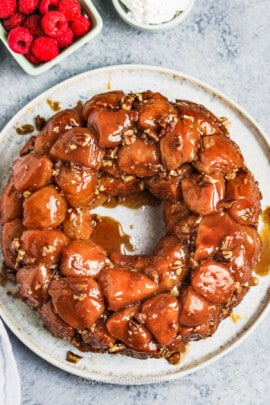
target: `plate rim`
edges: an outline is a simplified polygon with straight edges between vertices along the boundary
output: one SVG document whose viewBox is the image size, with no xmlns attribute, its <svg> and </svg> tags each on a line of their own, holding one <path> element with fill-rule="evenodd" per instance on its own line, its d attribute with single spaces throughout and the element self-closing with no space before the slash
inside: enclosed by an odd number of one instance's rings
<svg viewBox="0 0 270 405">
<path fill-rule="evenodd" d="M 258 326 L 269 312 L 270 307 L 269 296 L 263 307 L 257 309 L 260 311 L 258 316 L 251 324 L 244 327 L 239 333 L 240 336 L 235 336 L 233 342 L 212 357 L 199 364 L 193 366 L 192 369 L 179 370 L 175 372 L 171 372 L 159 375 L 149 375 L 140 377 L 129 375 L 127 382 L 121 376 L 115 377 L 112 375 L 104 376 L 78 368 L 72 368 L 72 364 L 66 364 L 50 356 L 37 346 L 33 350 L 33 346 L 27 336 L 22 335 L 19 327 L 15 324 L 8 317 L 2 309 L 2 305 L 0 302 L 0 315 L 7 326 L 22 343 L 32 352 L 44 360 L 62 370 L 90 381 L 92 380 L 103 383 L 107 383 L 119 385 L 139 385 L 150 384 L 175 380 L 197 371 L 214 363 L 241 344 Z M 143 70 L 160 74 L 165 74 L 171 77 L 176 77 L 182 80 L 186 80 L 197 86 L 213 94 L 222 100 L 234 110 L 238 112 L 251 123 L 270 150 L 270 140 L 258 122 L 243 108 L 221 92 L 203 81 L 194 77 L 176 70 L 168 68 L 151 65 L 137 64 L 121 64 L 92 69 L 64 80 L 51 87 L 35 97 L 20 109 L 4 126 L 0 133 L 0 143 L 4 132 L 19 118 L 23 111 L 30 109 L 32 105 L 47 99 L 49 95 L 64 87 L 68 87 L 70 83 L 75 82 L 91 75 L 120 71 L 122 70 L 126 71 L 130 70 L 134 71 Z M 267 154 L 269 156 L 269 149 Z"/>
</svg>

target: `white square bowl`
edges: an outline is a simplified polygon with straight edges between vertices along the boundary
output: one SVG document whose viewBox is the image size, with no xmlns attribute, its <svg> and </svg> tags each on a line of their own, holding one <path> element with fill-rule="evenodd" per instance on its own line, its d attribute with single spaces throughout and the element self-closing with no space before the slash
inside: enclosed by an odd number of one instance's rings
<svg viewBox="0 0 270 405">
<path fill-rule="evenodd" d="M 59 55 L 51 61 L 42 63 L 39 65 L 35 65 L 28 61 L 24 55 L 18 54 L 14 52 L 9 48 L 7 40 L 7 32 L 0 22 L 0 38 L 10 53 L 25 72 L 30 75 L 35 76 L 41 74 L 45 72 L 57 64 L 62 61 L 68 56 L 93 39 L 101 30 L 103 26 L 103 22 L 100 15 L 97 10 L 93 4 L 91 0 L 78 0 L 81 4 L 82 10 L 88 17 L 91 20 L 92 24 L 90 31 L 86 34 L 77 40 L 71 45 L 59 53 Z"/>
</svg>

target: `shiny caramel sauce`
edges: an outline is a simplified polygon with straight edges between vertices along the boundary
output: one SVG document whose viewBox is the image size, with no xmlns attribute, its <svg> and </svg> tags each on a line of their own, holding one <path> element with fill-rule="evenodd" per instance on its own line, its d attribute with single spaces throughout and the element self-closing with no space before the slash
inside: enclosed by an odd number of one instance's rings
<svg viewBox="0 0 270 405">
<path fill-rule="evenodd" d="M 55 112 L 60 110 L 61 108 L 60 102 L 58 101 L 54 101 L 50 99 L 45 100 L 47 101 L 47 103 L 54 112 L 55 110 Z"/>
<path fill-rule="evenodd" d="M 124 232 L 121 224 L 116 220 L 108 216 L 93 215 L 93 217 L 95 224 L 93 232 L 91 236 L 94 240 L 104 248 L 105 248 L 109 256 L 112 252 L 116 252 L 126 254 L 127 251 L 132 252 L 135 250 L 135 246 L 131 243 L 131 237 Z"/>
<path fill-rule="evenodd" d="M 103 204 L 104 207 L 109 208 L 114 208 L 119 205 L 121 205 L 131 209 L 138 209 L 142 207 L 143 206 L 149 206 L 156 207 L 160 205 L 162 201 L 158 198 L 152 195 L 148 190 L 144 190 L 144 191 L 137 193 L 130 194 L 126 196 L 122 197 L 112 197 Z"/>
<path fill-rule="evenodd" d="M 82 358 L 82 356 L 80 356 L 70 351 L 68 351 L 66 357 L 66 361 L 67 361 L 74 364 L 78 363 Z"/>
<path fill-rule="evenodd" d="M 253 269 L 253 270 L 257 275 L 261 276 L 265 276 L 270 275 L 270 206 L 269 206 L 262 212 L 262 216 L 263 226 L 260 232 L 260 236 L 262 241 L 262 250 L 260 254 L 259 260 L 258 262 Z"/>
<path fill-rule="evenodd" d="M 45 118 L 41 116 L 38 114 L 35 118 L 35 125 L 37 130 L 40 131 L 42 130 L 46 123 L 46 122 Z"/>
<path fill-rule="evenodd" d="M 249 281 L 249 286 L 252 287 L 259 285 L 259 279 L 255 276 L 253 276 Z"/>
<path fill-rule="evenodd" d="M 135 251 L 135 247 L 132 243 L 130 235 L 124 233 L 122 226 L 119 222 L 112 218 L 107 216 L 101 216 L 97 215 L 93 218 L 96 222 L 92 236 L 95 241 L 106 249 L 109 255 L 113 252 L 116 252 L 124 254 Z M 102 205 L 107 208 L 114 208 L 121 205 L 131 209 L 138 209 L 144 206 L 149 206 L 156 207 L 161 204 L 161 200 L 151 194 L 147 189 L 141 192 L 119 197 L 111 197 Z M 134 225 L 130 224 L 130 230 L 134 229 Z"/>
<path fill-rule="evenodd" d="M 26 135 L 32 133 L 35 129 L 33 125 L 29 124 L 24 124 L 21 126 L 16 128 L 16 131 L 18 135 Z"/>
</svg>

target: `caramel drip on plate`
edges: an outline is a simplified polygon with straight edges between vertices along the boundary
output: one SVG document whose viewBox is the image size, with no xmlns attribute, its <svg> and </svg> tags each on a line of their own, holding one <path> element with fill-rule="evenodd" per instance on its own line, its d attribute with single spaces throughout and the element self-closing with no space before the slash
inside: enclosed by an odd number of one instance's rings
<svg viewBox="0 0 270 405">
<path fill-rule="evenodd" d="M 56 111 L 54 112 L 61 110 L 61 106 L 59 101 L 54 101 L 50 99 L 45 100 L 47 101 L 47 103 L 53 111 Z"/>
<path fill-rule="evenodd" d="M 33 125 L 29 124 L 24 124 L 21 126 L 16 128 L 16 131 L 18 135 L 27 135 L 33 132 L 35 128 L 34 127 Z"/>
<path fill-rule="evenodd" d="M 135 246 L 131 243 L 131 237 L 124 232 L 121 224 L 117 221 L 111 217 L 107 216 L 98 216 L 92 216 L 96 223 L 93 233 L 91 237 L 99 244 L 105 248 L 109 255 L 113 252 L 123 253 L 124 255 L 127 251 L 131 252 L 135 250 Z"/>
<path fill-rule="evenodd" d="M 259 260 L 258 262 L 253 269 L 253 270 L 257 275 L 261 276 L 265 276 L 270 275 L 270 206 L 269 206 L 262 212 L 262 216 L 263 226 L 260 232 L 260 236 L 262 241 L 262 250 L 260 254 Z"/>
</svg>

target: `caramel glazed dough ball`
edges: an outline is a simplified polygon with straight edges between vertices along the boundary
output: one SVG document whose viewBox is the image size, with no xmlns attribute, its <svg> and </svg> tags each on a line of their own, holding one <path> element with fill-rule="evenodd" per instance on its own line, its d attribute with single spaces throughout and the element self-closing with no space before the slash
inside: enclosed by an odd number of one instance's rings
<svg viewBox="0 0 270 405">
<path fill-rule="evenodd" d="M 7 273 L 15 276 L 21 299 L 38 312 L 45 326 L 55 337 L 67 339 L 80 350 L 109 353 L 120 353 L 138 358 L 165 358 L 175 364 L 179 361 L 185 346 L 189 341 L 202 339 L 212 335 L 222 320 L 227 317 L 248 291 L 252 270 L 261 249 L 261 242 L 257 232 L 261 196 L 257 183 L 246 166 L 238 146 L 230 137 L 224 120 L 219 119 L 203 106 L 184 100 L 170 101 L 158 92 L 147 91 L 137 94 L 113 91 L 95 96 L 84 104 L 58 113 L 50 118 L 38 135 L 29 139 L 15 162 L 1 199 L 2 248 Z M 145 188 L 163 201 L 166 232 L 150 256 L 125 255 L 115 252 L 110 255 L 91 238 L 93 227 L 90 209 L 102 204 L 112 196 L 123 196 L 141 191 Z"/>
</svg>

